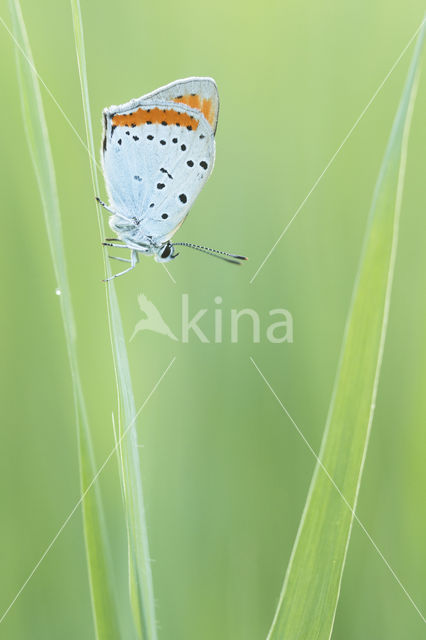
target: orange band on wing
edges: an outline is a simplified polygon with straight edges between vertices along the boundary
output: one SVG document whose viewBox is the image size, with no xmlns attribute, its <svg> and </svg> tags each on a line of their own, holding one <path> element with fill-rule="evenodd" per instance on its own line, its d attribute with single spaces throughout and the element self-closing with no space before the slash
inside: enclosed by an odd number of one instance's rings
<svg viewBox="0 0 426 640">
<path fill-rule="evenodd" d="M 196 109 L 201 110 L 201 105 L 200 96 L 197 94 L 185 94 L 187 95 L 180 96 L 176 98 L 174 98 L 174 102 L 181 103 L 185 104 L 191 107 Z"/>
<path fill-rule="evenodd" d="M 212 100 L 210 99 L 203 99 L 202 110 L 202 112 L 205 117 L 210 124 L 213 125 L 214 119 L 214 114 L 212 111 Z"/>
<path fill-rule="evenodd" d="M 128 114 L 116 114 L 112 119 L 113 126 L 138 126 L 144 124 L 152 124 L 175 125 L 187 127 L 189 129 L 196 130 L 199 123 L 197 119 L 187 113 L 183 113 L 170 109 L 164 110 L 156 108 L 150 109 L 144 109 L 140 108 L 136 111 Z"/>
<path fill-rule="evenodd" d="M 212 100 L 205 98 L 201 99 L 198 94 L 187 94 L 174 98 L 174 102 L 181 103 L 185 104 L 193 108 L 200 110 L 211 125 L 213 125 L 214 115 L 212 112 Z"/>
</svg>

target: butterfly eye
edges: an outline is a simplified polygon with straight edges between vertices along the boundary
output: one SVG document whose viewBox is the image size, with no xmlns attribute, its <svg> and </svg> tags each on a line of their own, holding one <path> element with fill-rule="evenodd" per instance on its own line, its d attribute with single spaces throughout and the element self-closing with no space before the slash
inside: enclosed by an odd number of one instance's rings
<svg viewBox="0 0 426 640">
<path fill-rule="evenodd" d="M 161 258 L 164 259 L 168 258 L 170 255 L 172 251 L 172 247 L 170 243 L 167 243 L 162 253 L 161 254 Z"/>
</svg>

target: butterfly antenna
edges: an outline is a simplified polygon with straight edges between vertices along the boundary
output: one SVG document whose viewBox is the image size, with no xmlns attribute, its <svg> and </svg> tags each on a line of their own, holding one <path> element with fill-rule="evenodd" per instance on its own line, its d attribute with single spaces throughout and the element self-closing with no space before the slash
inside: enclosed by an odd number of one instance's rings
<svg viewBox="0 0 426 640">
<path fill-rule="evenodd" d="M 173 243 L 172 246 L 183 246 L 191 248 L 206 254 L 223 260 L 230 263 L 239 265 L 242 263 L 239 261 L 244 261 L 248 259 L 247 257 L 234 254 L 227 252 L 209 248 L 191 243 L 183 242 L 179 242 L 177 243 Z"/>
</svg>

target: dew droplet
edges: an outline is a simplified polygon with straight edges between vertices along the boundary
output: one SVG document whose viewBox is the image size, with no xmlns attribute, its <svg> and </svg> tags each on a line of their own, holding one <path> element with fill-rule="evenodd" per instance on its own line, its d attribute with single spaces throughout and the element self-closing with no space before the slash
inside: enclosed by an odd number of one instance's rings
<svg viewBox="0 0 426 640">
<path fill-rule="evenodd" d="M 62 293 L 60 289 L 58 288 L 56 288 L 55 293 L 58 296 L 60 296 Z"/>
</svg>

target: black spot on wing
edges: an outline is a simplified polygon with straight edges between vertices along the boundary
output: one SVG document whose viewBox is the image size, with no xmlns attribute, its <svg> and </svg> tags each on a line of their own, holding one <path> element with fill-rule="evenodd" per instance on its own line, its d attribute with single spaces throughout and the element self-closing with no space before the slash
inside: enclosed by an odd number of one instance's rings
<svg viewBox="0 0 426 640">
<path fill-rule="evenodd" d="M 160 168 L 160 171 L 165 174 L 170 178 L 168 179 L 173 179 L 173 176 L 169 173 L 167 169 L 163 168 Z"/>
</svg>

